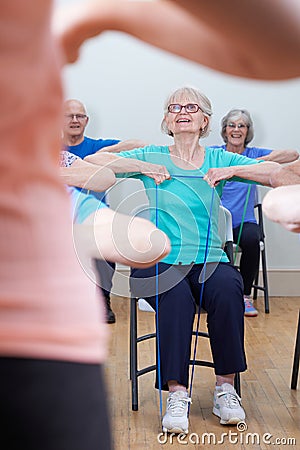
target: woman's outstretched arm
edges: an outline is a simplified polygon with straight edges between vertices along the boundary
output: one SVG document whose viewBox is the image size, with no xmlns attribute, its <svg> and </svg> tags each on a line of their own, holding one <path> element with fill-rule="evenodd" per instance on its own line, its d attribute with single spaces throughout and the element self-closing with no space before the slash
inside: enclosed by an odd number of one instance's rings
<svg viewBox="0 0 300 450">
<path fill-rule="evenodd" d="M 222 72 L 243 77 L 270 80 L 286 79 L 300 76 L 300 3 L 296 0 L 252 0 L 248 2 L 237 0 L 210 2 L 202 0 L 167 0 L 147 2 L 119 0 L 96 0 L 88 2 L 81 2 L 57 13 L 54 22 L 54 29 L 62 47 L 68 62 L 74 62 L 77 58 L 80 47 L 84 41 L 95 36 L 106 30 L 113 30 L 125 32 L 155 46 Z"/>
<path fill-rule="evenodd" d="M 150 221 L 142 218 L 130 216 L 116 212 L 108 208 L 102 208 L 87 218 L 83 224 L 75 224 L 73 231 L 74 242 L 76 251 L 80 260 L 84 261 L 86 257 L 98 258 L 116 262 L 134 267 L 138 267 L 142 268 L 151 266 L 166 256 L 170 251 L 170 243 L 168 238 L 165 233 L 160 230 Z"/>
</svg>

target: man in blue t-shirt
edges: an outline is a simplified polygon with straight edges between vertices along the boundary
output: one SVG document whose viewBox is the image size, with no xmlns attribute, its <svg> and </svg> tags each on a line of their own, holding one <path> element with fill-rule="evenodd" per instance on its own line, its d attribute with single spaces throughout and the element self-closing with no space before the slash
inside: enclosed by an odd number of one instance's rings
<svg viewBox="0 0 300 450">
<path fill-rule="evenodd" d="M 240 270 L 244 284 L 245 316 L 256 316 L 258 313 L 252 304 L 251 291 L 254 279 L 259 267 L 259 254 L 260 250 L 259 243 L 261 238 L 260 229 L 257 223 L 254 212 L 254 208 L 256 201 L 256 186 L 240 182 L 232 181 L 225 184 L 221 200 L 223 205 L 231 212 L 233 224 L 233 235 L 235 243 L 240 238 L 239 242 L 242 252 L 240 263 Z M 296 150 L 274 150 L 248 146 L 254 136 L 254 129 L 252 120 L 248 111 L 244 109 L 231 109 L 223 118 L 221 124 L 221 135 L 225 143 L 221 148 L 230 152 L 237 153 L 250 158 L 281 163 L 285 163 L 293 161 L 297 159 L 299 155 Z"/>
<path fill-rule="evenodd" d="M 86 109 L 82 102 L 75 99 L 65 100 L 63 111 L 64 115 L 63 132 L 63 150 L 67 150 L 83 159 L 87 156 L 95 153 L 100 150 L 104 149 L 108 152 L 118 152 L 144 146 L 144 142 L 137 140 L 128 140 L 121 142 L 115 139 L 93 139 L 84 135 L 86 127 L 89 121 Z M 112 279 L 115 269 L 115 264 L 112 262 L 108 262 L 101 260 L 95 260 L 95 266 L 102 289 L 104 295 L 106 300 L 107 316 L 107 323 L 114 323 L 116 319 L 114 313 L 111 308 L 110 297 L 110 293 L 112 285 Z M 100 193 L 92 191 L 91 193 L 101 200 L 106 203 L 105 192 Z"/>
</svg>

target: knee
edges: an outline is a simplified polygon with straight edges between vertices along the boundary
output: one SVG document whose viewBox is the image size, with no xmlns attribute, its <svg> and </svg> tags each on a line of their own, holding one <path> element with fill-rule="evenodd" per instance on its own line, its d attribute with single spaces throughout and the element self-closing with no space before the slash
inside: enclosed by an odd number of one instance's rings
<svg viewBox="0 0 300 450">
<path fill-rule="evenodd" d="M 231 266 L 229 266 L 223 271 L 222 276 L 218 278 L 217 282 L 215 282 L 211 291 L 207 295 L 211 297 L 210 302 L 213 302 L 215 309 L 220 309 L 223 313 L 227 310 L 235 309 L 241 307 L 242 309 L 244 308 L 243 295 L 244 286 L 243 285 L 243 280 L 241 276 L 239 271 Z"/>
<path fill-rule="evenodd" d="M 240 246 L 242 249 L 242 251 L 246 250 L 247 251 L 252 251 L 258 249 L 259 249 L 259 245 L 260 239 L 258 235 L 254 234 L 253 235 L 249 235 L 240 242 Z"/>
</svg>

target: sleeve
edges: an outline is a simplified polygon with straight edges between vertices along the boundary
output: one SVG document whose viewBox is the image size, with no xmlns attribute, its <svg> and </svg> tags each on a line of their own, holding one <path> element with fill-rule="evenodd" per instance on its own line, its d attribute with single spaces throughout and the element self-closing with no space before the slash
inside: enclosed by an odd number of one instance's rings
<svg viewBox="0 0 300 450">
<path fill-rule="evenodd" d="M 142 161 L 146 161 L 146 153 L 149 153 L 149 147 L 145 147 L 141 148 L 137 148 L 132 150 L 119 152 L 117 155 L 126 158 L 137 159 Z"/>
<path fill-rule="evenodd" d="M 270 154 L 273 150 L 261 148 L 256 149 L 258 150 L 256 158 L 266 156 Z"/>
<path fill-rule="evenodd" d="M 60 167 L 69 167 L 73 164 L 75 160 L 80 159 L 80 158 L 66 150 L 62 150 L 60 153 Z"/>
<path fill-rule="evenodd" d="M 146 146 L 148 147 L 137 148 L 132 150 L 126 151 L 121 152 L 117 154 L 118 156 L 130 159 L 136 159 L 142 161 L 147 161 L 155 163 L 157 161 L 151 161 L 151 160 L 155 153 L 155 146 Z M 126 173 L 117 173 L 116 176 L 118 178 L 136 178 L 142 180 L 146 177 L 143 175 L 139 172 L 140 173 L 134 172 L 128 172 Z"/>
<path fill-rule="evenodd" d="M 273 150 L 259 147 L 247 147 L 246 150 L 248 152 L 243 155 L 248 157 L 256 159 L 257 158 L 263 157 L 270 154 Z"/>
<path fill-rule="evenodd" d="M 99 139 L 98 141 L 97 139 L 96 147 L 98 147 L 94 150 L 97 151 L 102 150 L 103 148 L 111 146 L 119 143 L 120 141 L 121 140 L 111 139 Z"/>
</svg>

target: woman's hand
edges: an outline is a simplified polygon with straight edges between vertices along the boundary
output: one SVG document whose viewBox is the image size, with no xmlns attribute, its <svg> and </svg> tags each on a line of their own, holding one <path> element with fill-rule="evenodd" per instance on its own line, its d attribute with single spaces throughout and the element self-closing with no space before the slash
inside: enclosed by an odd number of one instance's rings
<svg viewBox="0 0 300 450">
<path fill-rule="evenodd" d="M 149 162 L 143 162 L 143 163 L 140 170 L 142 174 L 147 176 L 151 178 L 155 181 L 156 184 L 160 184 L 166 180 L 171 178 L 171 177 L 168 171 L 165 166 L 157 164 L 147 163 Z"/>
<path fill-rule="evenodd" d="M 235 175 L 233 167 L 225 167 L 223 168 L 213 168 L 209 169 L 205 176 L 202 178 L 212 187 L 214 187 L 218 185 L 221 180 L 227 180 L 231 178 Z"/>
</svg>

